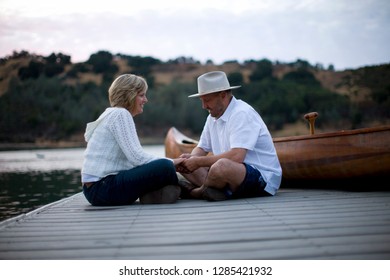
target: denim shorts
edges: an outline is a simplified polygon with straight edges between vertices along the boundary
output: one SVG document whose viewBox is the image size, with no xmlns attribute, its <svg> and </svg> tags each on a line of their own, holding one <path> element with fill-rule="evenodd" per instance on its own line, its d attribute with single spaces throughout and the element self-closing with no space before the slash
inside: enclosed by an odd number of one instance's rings
<svg viewBox="0 0 390 280">
<path fill-rule="evenodd" d="M 265 191 L 266 183 L 261 174 L 258 170 L 249 165 L 244 163 L 244 164 L 246 168 L 246 174 L 243 182 L 242 183 L 235 192 L 231 194 L 231 198 L 242 198 L 253 197 L 272 196 L 272 195 Z"/>
</svg>

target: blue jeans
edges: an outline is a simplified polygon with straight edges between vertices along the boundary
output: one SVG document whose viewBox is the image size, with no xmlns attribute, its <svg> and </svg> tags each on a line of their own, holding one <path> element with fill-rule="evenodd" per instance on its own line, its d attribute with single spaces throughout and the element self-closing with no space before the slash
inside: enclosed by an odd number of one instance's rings
<svg viewBox="0 0 390 280">
<path fill-rule="evenodd" d="M 115 175 L 110 175 L 93 184 L 93 185 L 89 187 L 83 186 L 83 192 L 87 200 L 94 206 L 102 206 L 125 205 L 131 204 L 144 194 L 151 191 L 156 190 L 168 185 L 178 185 L 178 180 L 175 168 L 171 160 L 165 159 L 158 159 L 144 165 L 133 168 L 133 169 L 121 171 Z"/>
</svg>

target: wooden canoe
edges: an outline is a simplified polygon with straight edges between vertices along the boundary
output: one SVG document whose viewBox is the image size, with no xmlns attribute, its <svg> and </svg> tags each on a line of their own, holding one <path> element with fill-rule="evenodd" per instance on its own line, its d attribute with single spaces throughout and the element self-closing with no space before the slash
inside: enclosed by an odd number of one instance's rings
<svg viewBox="0 0 390 280">
<path fill-rule="evenodd" d="M 390 125 L 371 128 L 367 128 L 309 135 L 273 138 L 275 146 L 283 171 L 283 180 L 314 180 L 353 179 L 379 177 L 386 177 L 390 175 Z M 165 141 L 165 148 L 166 156 L 172 158 L 178 157 L 181 153 L 190 153 L 197 144 L 197 141 L 184 135 L 173 126 L 167 133 Z"/>
<path fill-rule="evenodd" d="M 198 141 L 188 137 L 182 133 L 174 127 L 171 127 L 168 132 L 166 136 L 164 146 L 165 144 L 165 153 L 166 157 L 172 158 L 176 158 L 185 153 L 191 153 L 191 151 L 195 148 L 198 143 Z"/>
</svg>

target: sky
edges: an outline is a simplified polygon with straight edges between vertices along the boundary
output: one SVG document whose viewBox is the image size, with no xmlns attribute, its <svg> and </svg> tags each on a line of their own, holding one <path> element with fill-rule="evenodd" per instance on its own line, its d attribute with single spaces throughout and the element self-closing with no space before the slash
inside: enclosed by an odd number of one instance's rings
<svg viewBox="0 0 390 280">
<path fill-rule="evenodd" d="M 15 51 L 25 50 L 31 53 L 47 56 L 54 52 L 70 55 L 72 62 L 84 62 L 94 53 L 103 50 L 116 54 L 150 56 L 165 61 L 182 56 L 191 57 L 203 63 L 210 59 L 217 65 L 232 59 L 241 62 L 252 59 L 256 60 L 265 59 L 287 63 L 302 59 L 313 65 L 320 64 L 326 68 L 332 64 L 336 70 L 353 69 L 364 66 L 390 63 L 390 0 L 136 0 L 67 0 L 63 1 L 47 0 L 0 0 L 0 57 L 11 55 Z"/>
</svg>

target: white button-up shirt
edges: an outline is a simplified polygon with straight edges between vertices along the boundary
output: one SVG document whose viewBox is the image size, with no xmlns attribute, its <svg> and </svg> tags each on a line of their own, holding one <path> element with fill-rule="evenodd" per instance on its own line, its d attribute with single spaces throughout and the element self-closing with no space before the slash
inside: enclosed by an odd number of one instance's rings
<svg viewBox="0 0 390 280">
<path fill-rule="evenodd" d="M 203 130 L 200 139 L 198 146 L 207 152 L 211 152 L 216 155 L 226 152 L 234 148 L 245 148 L 247 152 L 244 162 L 259 170 L 267 185 L 265 189 L 268 193 L 274 195 L 280 186 L 282 175 L 282 171 L 272 139 L 267 127 L 261 117 L 250 105 L 243 101 L 233 97 L 229 105 L 222 116 L 218 119 L 208 116 Z"/>
</svg>

